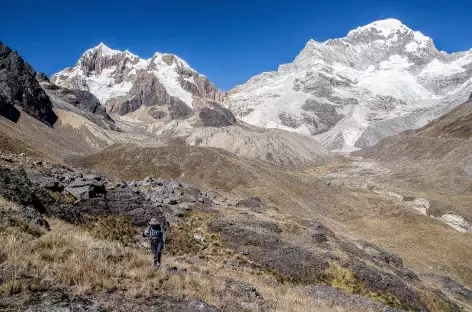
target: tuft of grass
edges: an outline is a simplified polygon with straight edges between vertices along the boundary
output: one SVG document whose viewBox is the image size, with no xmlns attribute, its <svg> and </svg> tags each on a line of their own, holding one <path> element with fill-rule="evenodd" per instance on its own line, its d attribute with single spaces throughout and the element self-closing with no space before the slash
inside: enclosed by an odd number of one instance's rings
<svg viewBox="0 0 472 312">
<path fill-rule="evenodd" d="M 89 227 L 89 232 L 94 236 L 100 239 L 115 241 L 121 242 L 123 245 L 128 246 L 135 245 L 137 242 L 136 236 L 139 234 L 139 229 L 133 225 L 130 218 L 128 217 L 116 215 L 105 215 L 107 216 L 95 217 L 89 217 L 92 219 L 93 225 Z"/>
<path fill-rule="evenodd" d="M 48 192 L 48 193 L 56 202 L 64 204 L 70 204 L 74 203 L 77 199 L 71 194 L 67 192 L 51 191 Z"/>
<path fill-rule="evenodd" d="M 16 280 L 13 280 L 5 282 L 4 283 L 0 285 L 0 293 L 5 293 L 11 295 L 17 294 L 22 292 L 23 287 L 20 281 Z"/>
<path fill-rule="evenodd" d="M 210 214 L 201 212 L 187 212 L 181 220 L 176 224 L 172 226 L 167 230 L 166 239 L 166 250 L 169 254 L 174 256 L 197 255 L 216 256 L 224 254 L 225 252 L 222 247 L 221 238 L 216 234 L 210 232 L 207 228 L 207 223 L 214 217 Z"/>
<path fill-rule="evenodd" d="M 18 205 L 0 196 L 0 212 L 6 213 L 11 212 L 18 212 L 20 208 L 19 207 Z"/>
</svg>

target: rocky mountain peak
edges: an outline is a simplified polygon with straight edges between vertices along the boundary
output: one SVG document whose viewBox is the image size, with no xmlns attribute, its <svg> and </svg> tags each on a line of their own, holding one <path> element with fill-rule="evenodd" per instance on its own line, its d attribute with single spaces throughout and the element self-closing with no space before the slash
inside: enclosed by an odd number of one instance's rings
<svg viewBox="0 0 472 312">
<path fill-rule="evenodd" d="M 120 54 L 123 54 L 123 52 L 118 50 L 114 50 L 110 48 L 103 43 L 101 43 L 96 46 L 92 48 L 86 50 L 82 55 L 79 60 L 84 58 L 95 57 L 108 57 Z"/>
<path fill-rule="evenodd" d="M 397 33 L 407 33 L 413 31 L 405 25 L 400 21 L 392 18 L 388 18 L 388 19 L 376 21 L 371 23 L 364 26 L 360 26 L 353 30 L 348 33 L 347 38 L 356 36 L 363 33 L 374 33 L 383 38 L 388 38 L 388 37 Z"/>
<path fill-rule="evenodd" d="M 150 59 L 143 59 L 127 51 L 113 50 L 102 43 L 97 46 L 86 51 L 81 57 L 75 67 L 68 68 L 54 75 L 50 81 L 64 88 L 88 91 L 97 97 L 111 114 L 121 116 L 127 115 L 128 119 L 138 119 L 142 121 L 164 121 L 170 119 L 183 119 L 193 115 L 198 115 L 201 109 L 205 107 L 211 108 L 214 102 L 221 103 L 225 95 L 215 87 L 207 78 L 191 68 L 187 62 L 173 54 L 156 52 Z"/>
<path fill-rule="evenodd" d="M 52 109 L 52 103 L 47 95 L 41 87 L 36 79 L 36 73 L 32 67 L 19 56 L 17 52 L 0 42 L 0 115 L 16 122 L 20 116 L 20 112 L 16 107 L 21 107 L 22 111 L 51 126 L 56 122 L 57 118 Z"/>
<path fill-rule="evenodd" d="M 356 28 L 348 33 L 346 37 L 331 39 L 321 43 L 311 39 L 292 63 L 280 65 L 277 72 L 263 73 L 250 79 L 246 83 L 231 90 L 226 101 L 240 119 L 248 123 L 259 126 L 280 128 L 312 135 L 327 147 L 333 149 L 354 148 L 375 144 L 380 138 L 422 125 L 441 114 L 441 107 L 446 104 L 456 105 L 465 101 L 469 95 L 467 91 L 472 85 L 472 58 L 469 53 L 447 53 L 438 51 L 431 38 L 411 29 L 396 19 L 386 19 Z"/>
<path fill-rule="evenodd" d="M 373 46 L 376 48 L 382 47 L 384 49 L 393 53 L 421 53 L 422 50 L 429 50 L 436 52 L 432 39 L 426 36 L 419 31 L 414 31 L 398 20 L 392 18 L 374 22 L 364 26 L 359 27 L 349 32 L 347 36 L 342 39 L 355 45 L 368 45 Z"/>
<path fill-rule="evenodd" d="M 99 45 L 93 48 L 86 50 L 79 59 L 77 65 L 81 69 L 87 74 L 94 73 L 100 75 L 104 69 L 112 67 L 117 65 L 121 62 L 125 63 L 127 61 L 134 63 L 138 62 L 140 58 L 127 51 L 123 52 L 118 50 L 114 50 L 108 47 L 105 44 L 101 43 Z"/>
</svg>

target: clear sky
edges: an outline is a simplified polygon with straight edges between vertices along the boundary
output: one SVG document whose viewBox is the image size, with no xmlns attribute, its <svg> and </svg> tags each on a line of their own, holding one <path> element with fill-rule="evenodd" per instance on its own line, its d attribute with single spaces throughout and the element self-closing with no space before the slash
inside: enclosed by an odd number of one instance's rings
<svg viewBox="0 0 472 312">
<path fill-rule="evenodd" d="M 345 36 L 349 30 L 376 20 L 392 17 L 400 20 L 409 27 L 433 38 L 438 48 L 449 52 L 472 49 L 472 2 L 468 0 L 325 0 L 321 1 L 313 0 L 180 0 L 159 1 L 141 0 L 128 1 L 122 0 L 4 0 L 1 5 L 0 40 L 17 51 L 39 71 L 43 71 L 50 75 L 66 67 L 74 65 L 84 50 L 103 42 L 113 49 L 128 50 L 142 57 L 148 58 L 158 51 L 176 54 L 187 61 L 193 68 L 205 75 L 222 90 L 227 90 L 264 71 L 276 70 L 278 65 L 292 61 L 310 38 L 319 41 Z"/>
</svg>

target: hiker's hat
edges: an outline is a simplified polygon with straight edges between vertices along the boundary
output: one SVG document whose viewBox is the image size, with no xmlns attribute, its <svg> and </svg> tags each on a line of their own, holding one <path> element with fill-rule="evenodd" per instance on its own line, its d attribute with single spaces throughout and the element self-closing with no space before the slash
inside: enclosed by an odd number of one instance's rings
<svg viewBox="0 0 472 312">
<path fill-rule="evenodd" d="M 156 218 L 151 218 L 149 222 L 149 225 L 158 225 L 160 224 Z"/>
</svg>

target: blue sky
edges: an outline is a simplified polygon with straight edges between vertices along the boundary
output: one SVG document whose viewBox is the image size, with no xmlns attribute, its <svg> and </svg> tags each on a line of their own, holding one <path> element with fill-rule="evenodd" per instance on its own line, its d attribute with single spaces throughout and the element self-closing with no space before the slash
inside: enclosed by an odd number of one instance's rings
<svg viewBox="0 0 472 312">
<path fill-rule="evenodd" d="M 0 20 L 0 40 L 17 51 L 39 71 L 44 71 L 49 75 L 75 63 L 84 50 L 103 42 L 114 49 L 127 50 L 146 58 L 152 56 L 156 51 L 174 53 L 186 60 L 193 68 L 204 74 L 221 89 L 227 90 L 246 81 L 254 75 L 266 71 L 276 70 L 279 64 L 291 62 L 310 38 L 320 41 L 345 36 L 349 30 L 376 20 L 392 17 L 400 20 L 409 27 L 433 38 L 438 48 L 449 52 L 472 49 L 472 2 L 463 0 L 396 0 L 318 1 L 214 0 L 151 1 L 147 0 L 94 0 L 67 1 L 61 0 L 17 0 L 2 2 L 2 16 Z"/>
</svg>

